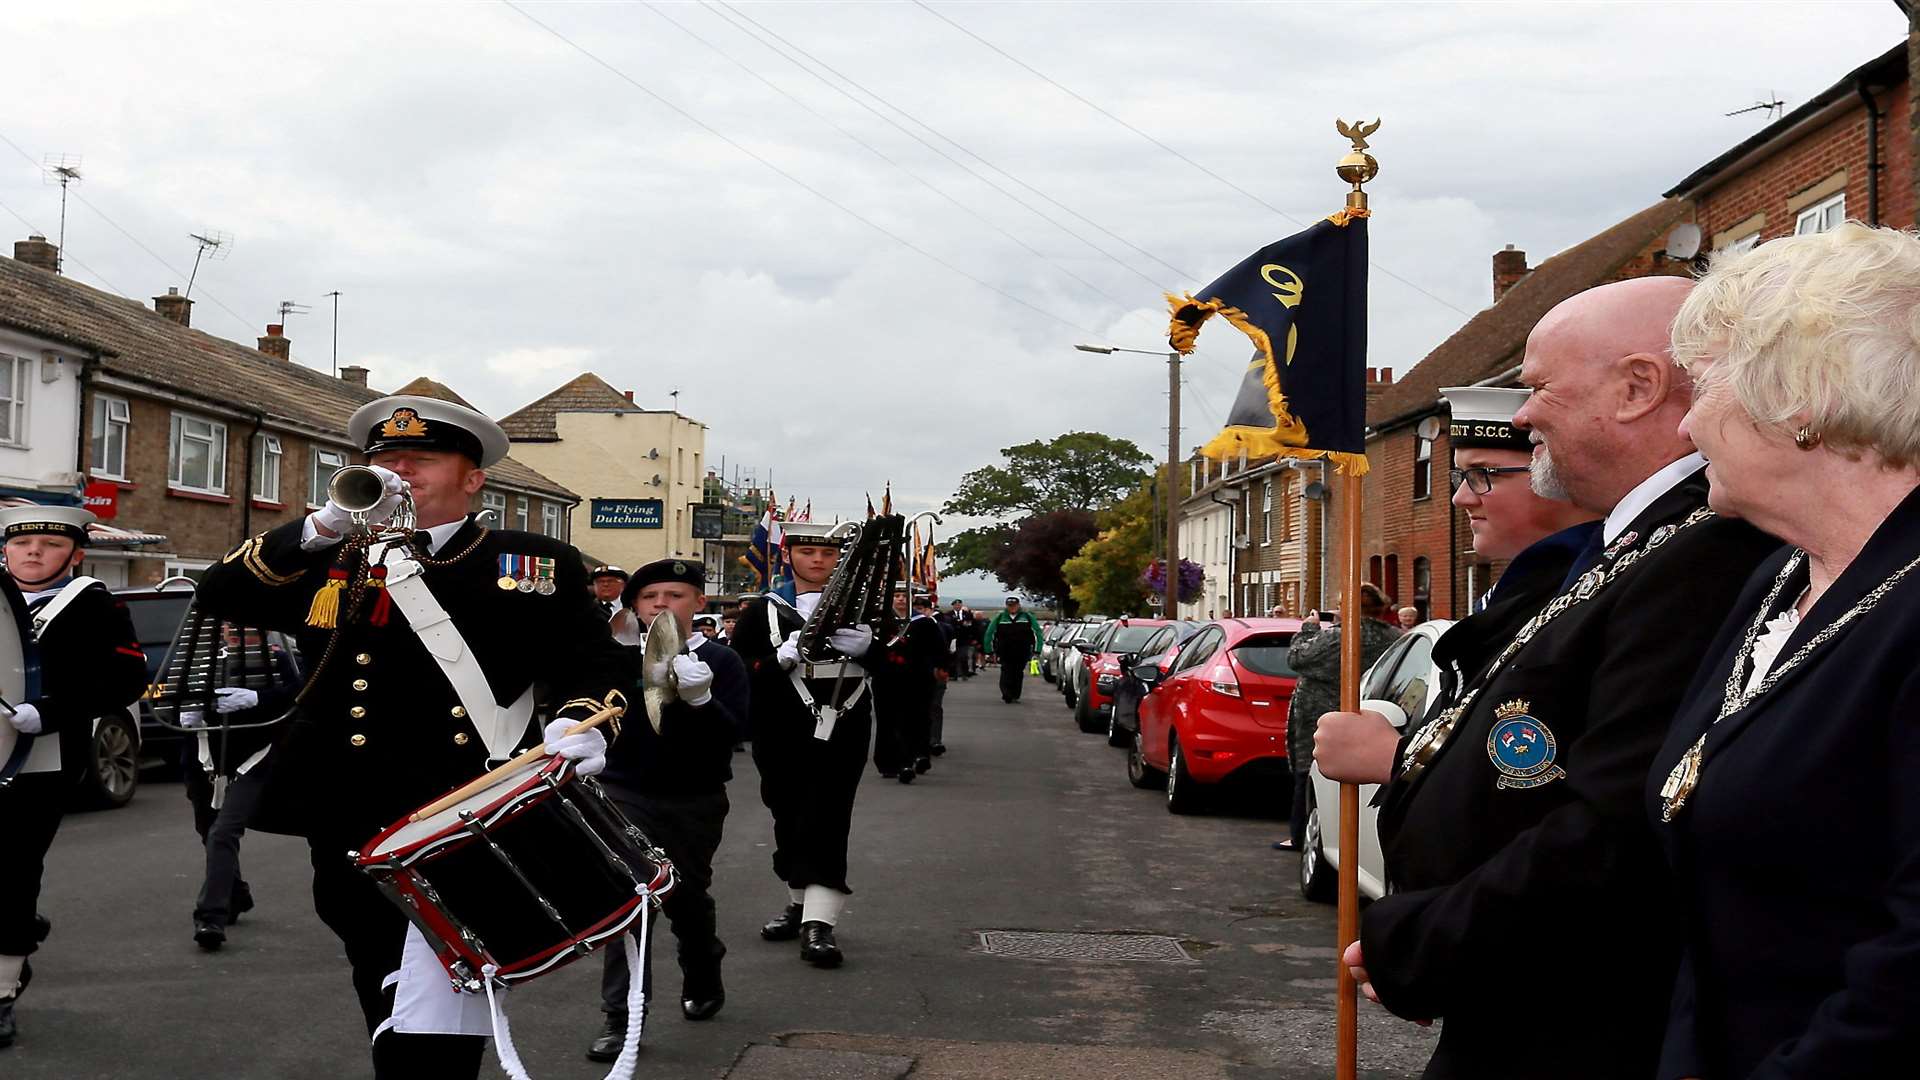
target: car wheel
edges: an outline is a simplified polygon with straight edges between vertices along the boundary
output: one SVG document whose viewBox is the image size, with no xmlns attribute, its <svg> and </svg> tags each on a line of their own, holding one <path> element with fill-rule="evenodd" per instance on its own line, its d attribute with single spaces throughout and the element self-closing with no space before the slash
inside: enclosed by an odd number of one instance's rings
<svg viewBox="0 0 1920 1080">
<path fill-rule="evenodd" d="M 1299 866 L 1299 885 L 1301 893 L 1307 900 L 1319 903 L 1333 903 L 1337 895 L 1337 873 L 1327 860 L 1324 852 L 1320 816 L 1310 796 Z"/>
<path fill-rule="evenodd" d="M 1063 677 L 1059 683 L 1065 704 L 1071 709 L 1076 705 L 1077 697 L 1071 677 Z"/>
<path fill-rule="evenodd" d="M 85 806 L 109 809 L 125 806 L 133 797 L 139 780 L 139 737 L 132 720 L 122 712 L 100 718 L 91 745 L 91 758 L 80 779 L 80 798 Z"/>
<path fill-rule="evenodd" d="M 1167 805 L 1169 812 L 1177 814 L 1188 814 L 1196 812 L 1201 808 L 1202 794 L 1198 785 L 1187 770 L 1185 754 L 1176 734 L 1170 735 L 1169 764 L 1166 787 Z"/>
<path fill-rule="evenodd" d="M 1116 703 L 1109 713 L 1106 733 L 1108 746 L 1123 747 L 1129 746 L 1131 741 L 1127 730 L 1118 724 L 1118 707 Z"/>
<path fill-rule="evenodd" d="M 1127 772 L 1130 783 L 1136 788 L 1149 789 L 1161 786 L 1165 780 L 1164 775 L 1153 769 L 1145 760 L 1141 735 L 1137 730 L 1133 735 L 1127 759 Z"/>
<path fill-rule="evenodd" d="M 1077 700 L 1074 709 L 1074 718 L 1077 728 L 1083 733 L 1096 733 L 1099 729 L 1099 720 L 1089 704 L 1086 696 L 1082 695 Z"/>
</svg>

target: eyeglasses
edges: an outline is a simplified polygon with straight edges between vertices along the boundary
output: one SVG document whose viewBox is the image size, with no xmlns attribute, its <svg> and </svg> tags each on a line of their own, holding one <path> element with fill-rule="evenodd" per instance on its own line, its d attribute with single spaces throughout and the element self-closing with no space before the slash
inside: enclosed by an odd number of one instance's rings
<svg viewBox="0 0 1920 1080">
<path fill-rule="evenodd" d="M 1510 467 L 1478 467 L 1463 469 L 1455 468 L 1449 470 L 1451 489 L 1457 491 L 1463 482 L 1474 493 L 1480 495 L 1490 494 L 1495 477 L 1501 475 L 1530 473 L 1530 466 L 1512 466 Z"/>
</svg>

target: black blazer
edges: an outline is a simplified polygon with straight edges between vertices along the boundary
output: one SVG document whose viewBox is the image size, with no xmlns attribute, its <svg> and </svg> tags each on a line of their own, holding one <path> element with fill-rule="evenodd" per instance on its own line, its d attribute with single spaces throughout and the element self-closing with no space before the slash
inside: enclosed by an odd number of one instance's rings
<svg viewBox="0 0 1920 1080">
<path fill-rule="evenodd" d="M 1744 634 L 1790 554 L 1784 551 L 1756 571 L 1725 625 L 1648 777 L 1645 804 L 1675 872 L 1686 949 L 1658 1076 L 1665 1078 L 1888 1078 L 1920 1075 L 1920 569 L 1745 708 L 1712 725 Z M 1777 670 L 1808 640 L 1901 567 L 1920 556 L 1920 491 L 1901 504 L 1803 620 L 1774 663 Z M 1672 766 L 1711 724 L 1699 785 L 1670 825 L 1660 823 L 1661 789 Z M 1794 604 L 1808 581 L 1804 564 L 1784 588 L 1769 617 Z"/>
<path fill-rule="evenodd" d="M 88 585 L 43 631 L 37 646 L 40 665 L 39 695 L 28 700 L 40 712 L 43 738 L 59 738 L 62 775 L 76 778 L 92 759 L 93 720 L 137 703 L 147 686 L 147 664 L 125 604 L 102 584 Z M 28 621 L 60 594 L 47 595 L 28 610 Z"/>
<path fill-rule="evenodd" d="M 641 698 L 639 664 L 642 648 L 624 647 L 635 668 L 632 678 L 634 689 L 629 692 L 630 710 L 608 752 L 608 766 L 601 778 L 602 782 L 644 797 L 680 799 L 709 795 L 722 789 L 731 778 L 732 748 L 739 730 L 745 725 L 750 697 L 748 674 L 741 656 L 725 645 L 706 638 L 693 653 L 713 671 L 710 702 L 696 708 L 682 698 L 664 707 L 660 731 L 654 730 Z"/>
<path fill-rule="evenodd" d="M 488 750 L 456 694 L 396 605 L 383 626 L 370 624 L 371 607 L 338 632 L 331 661 L 320 668 L 335 632 L 307 625 L 311 605 L 340 549 L 300 550 L 303 522 L 297 519 L 246 542 L 208 570 L 196 596 L 205 609 L 251 625 L 295 633 L 312 687 L 273 752 L 274 767 L 251 827 L 310 836 L 323 844 L 354 848 L 405 814 L 486 771 Z M 537 700 L 550 707 L 581 696 L 601 701 L 610 690 L 633 692 L 629 663 L 588 589 L 585 567 L 577 549 L 548 537 L 517 531 L 485 532 L 471 518 L 440 550 L 438 558 L 456 561 L 426 568 L 423 579 L 477 658 L 498 704 L 511 704 L 536 681 L 545 690 Z M 498 588 L 503 553 L 553 559 L 555 590 L 549 594 Z"/>
<path fill-rule="evenodd" d="M 1640 805 L 1644 777 L 1693 672 L 1752 568 L 1780 545 L 1742 522 L 1713 518 L 1675 534 L 1598 593 L 1559 615 L 1483 686 L 1440 752 L 1425 769 L 1396 777 L 1383 801 L 1379 822 L 1392 894 L 1371 905 L 1361 921 L 1366 965 L 1383 1003 L 1401 1017 L 1446 1019 L 1427 1077 L 1601 1078 L 1646 1077 L 1655 1065 L 1677 949 L 1663 862 Z M 1489 747 L 1497 725 L 1518 712 L 1554 739 L 1561 777 L 1535 786 L 1503 787 Z M 1707 483 L 1697 471 L 1640 513 L 1601 560 L 1606 567 L 1706 504 Z"/>
</svg>

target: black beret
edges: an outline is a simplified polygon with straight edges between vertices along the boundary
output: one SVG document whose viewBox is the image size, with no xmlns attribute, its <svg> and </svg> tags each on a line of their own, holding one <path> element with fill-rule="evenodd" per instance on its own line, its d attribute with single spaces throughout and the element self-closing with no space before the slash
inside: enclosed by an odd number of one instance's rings
<svg viewBox="0 0 1920 1080">
<path fill-rule="evenodd" d="M 623 605 L 630 607 L 642 589 L 651 584 L 673 582 L 686 584 L 704 592 L 706 584 L 703 562 L 691 559 L 668 558 L 653 561 L 640 567 L 632 573 L 622 594 Z"/>
</svg>

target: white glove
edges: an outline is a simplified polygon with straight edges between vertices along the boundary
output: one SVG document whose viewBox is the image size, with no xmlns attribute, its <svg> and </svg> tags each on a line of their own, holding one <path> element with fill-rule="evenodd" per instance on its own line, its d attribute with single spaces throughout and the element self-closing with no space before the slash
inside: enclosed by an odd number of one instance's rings
<svg viewBox="0 0 1920 1080">
<path fill-rule="evenodd" d="M 256 691 L 244 688 L 223 687 L 216 689 L 215 711 L 222 715 L 243 711 L 256 707 L 260 701 Z"/>
<path fill-rule="evenodd" d="M 557 719 L 546 726 L 543 732 L 543 740 L 547 753 L 573 760 L 575 773 L 583 777 L 597 775 L 607 766 L 606 756 L 607 742 L 601 731 L 597 728 L 574 734 L 567 734 L 579 721 L 575 719 Z"/>
<path fill-rule="evenodd" d="M 410 490 L 410 484 L 392 471 L 376 465 L 369 467 L 382 479 L 384 486 L 383 497 L 364 514 L 371 524 L 384 524 L 399 508 L 403 498 Z M 352 515 L 330 498 L 325 506 L 309 515 L 316 527 L 326 533 L 340 535 L 352 528 Z"/>
<path fill-rule="evenodd" d="M 18 733 L 25 735 L 39 735 L 43 729 L 40 715 L 36 706 L 26 702 L 16 707 L 8 717 L 8 720 Z"/>
<path fill-rule="evenodd" d="M 776 658 L 783 669 L 790 670 L 798 666 L 801 661 L 797 643 L 800 631 L 795 631 L 776 649 Z"/>
<path fill-rule="evenodd" d="M 688 704 L 695 707 L 706 706 L 712 699 L 711 688 L 715 678 L 709 665 L 694 656 L 682 654 L 674 657 L 671 662 L 679 693 Z"/>
<path fill-rule="evenodd" d="M 829 642 L 836 651 L 849 658 L 858 659 L 866 655 L 874 642 L 874 632 L 870 626 L 863 623 L 853 627 L 834 631 L 829 636 Z"/>
</svg>

